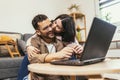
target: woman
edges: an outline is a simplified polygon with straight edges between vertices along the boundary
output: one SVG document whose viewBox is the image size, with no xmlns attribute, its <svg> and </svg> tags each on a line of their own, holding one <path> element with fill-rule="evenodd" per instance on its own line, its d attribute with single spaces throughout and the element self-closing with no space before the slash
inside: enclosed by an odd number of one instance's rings
<svg viewBox="0 0 120 80">
<path fill-rule="evenodd" d="M 74 42 L 78 43 L 78 42 L 75 37 L 76 35 L 75 24 L 73 18 L 66 14 L 62 14 L 57 17 L 55 19 L 53 23 L 53 26 L 55 33 L 56 34 L 60 36 L 61 36 L 61 40 L 68 43 Z"/>
<path fill-rule="evenodd" d="M 57 36 L 61 37 L 61 39 L 65 44 L 65 45 L 69 46 L 73 46 L 74 44 L 73 43 L 79 44 L 75 36 L 76 36 L 75 24 L 73 18 L 66 14 L 62 14 L 58 16 L 58 18 L 57 16 L 53 22 L 53 27 L 54 31 Z M 78 47 L 76 47 L 76 51 L 77 53 L 81 53 L 83 49 L 84 48 L 80 46 L 82 45 L 78 45 Z M 87 80 L 87 78 L 83 76 L 78 76 L 77 75 L 76 80 Z M 75 57 L 74 54 L 71 58 L 72 59 L 76 58 Z M 79 55 L 78 57 L 80 57 Z"/>
</svg>

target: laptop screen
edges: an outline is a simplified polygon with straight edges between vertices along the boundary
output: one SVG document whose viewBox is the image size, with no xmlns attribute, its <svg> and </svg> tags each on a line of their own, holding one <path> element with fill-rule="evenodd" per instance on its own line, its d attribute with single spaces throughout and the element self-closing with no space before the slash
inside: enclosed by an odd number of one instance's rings
<svg viewBox="0 0 120 80">
<path fill-rule="evenodd" d="M 100 58 L 105 57 L 110 45 L 112 39 L 115 31 L 116 30 L 116 26 L 113 25 L 100 19 L 95 17 L 92 24 L 91 28 L 89 32 L 88 37 L 85 44 L 84 48 L 83 53 L 80 59 L 81 61 L 86 60 L 97 58 Z"/>
</svg>

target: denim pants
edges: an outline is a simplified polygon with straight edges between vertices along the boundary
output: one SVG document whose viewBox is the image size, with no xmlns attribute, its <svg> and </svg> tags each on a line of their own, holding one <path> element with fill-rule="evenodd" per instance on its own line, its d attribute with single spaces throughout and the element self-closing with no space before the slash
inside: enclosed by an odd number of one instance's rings
<svg viewBox="0 0 120 80">
<path fill-rule="evenodd" d="M 27 76 L 29 74 L 28 67 L 26 67 L 30 64 L 28 58 L 27 53 L 24 57 L 23 61 L 22 62 L 18 73 L 18 77 L 17 80 L 23 80 L 23 78 Z M 26 80 L 26 79 L 25 78 L 25 80 Z"/>
</svg>

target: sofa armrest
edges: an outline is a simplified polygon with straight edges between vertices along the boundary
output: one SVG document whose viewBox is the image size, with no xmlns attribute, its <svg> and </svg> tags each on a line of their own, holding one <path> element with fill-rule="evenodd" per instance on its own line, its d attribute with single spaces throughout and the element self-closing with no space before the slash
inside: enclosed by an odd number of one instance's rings
<svg viewBox="0 0 120 80">
<path fill-rule="evenodd" d="M 23 59 L 23 57 L 17 57 L 13 58 L 7 57 L 9 58 L 0 58 L 0 71 L 1 75 L 0 76 L 0 80 L 4 79 L 17 77 L 20 66 Z"/>
</svg>

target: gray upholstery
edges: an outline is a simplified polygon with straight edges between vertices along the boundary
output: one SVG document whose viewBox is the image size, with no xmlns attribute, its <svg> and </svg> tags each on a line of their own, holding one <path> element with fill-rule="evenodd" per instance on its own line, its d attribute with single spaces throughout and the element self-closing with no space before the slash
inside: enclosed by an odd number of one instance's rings
<svg viewBox="0 0 120 80">
<path fill-rule="evenodd" d="M 9 78 L 17 77 L 17 75 L 20 65 L 22 61 L 23 57 L 18 57 L 12 58 L 8 57 L 10 58 L 0 58 L 0 80 L 2 79 Z"/>
<path fill-rule="evenodd" d="M 21 54 L 21 55 L 25 55 L 23 54 L 26 53 L 26 42 L 23 40 L 19 39 L 17 40 L 19 51 Z"/>
<path fill-rule="evenodd" d="M 34 34 L 26 33 L 23 35 L 23 40 L 26 42 L 28 39 L 29 38 Z"/>
<path fill-rule="evenodd" d="M 14 58 L 8 57 L 6 58 L 0 58 L 0 69 L 2 69 L 14 67 L 19 67 L 19 66 L 21 62 L 20 60 L 24 57 L 16 57 Z M 6 63 L 6 64 L 5 65 L 5 63 Z M 9 64 L 9 65 L 8 66 L 8 64 Z"/>
<path fill-rule="evenodd" d="M 8 53 L 7 48 L 6 50 L 4 45 L 0 45 L 0 80 L 17 80 L 17 77 L 20 66 L 23 59 L 23 56 L 24 56 L 26 51 L 25 48 L 25 43 L 30 36 L 32 36 L 32 34 L 24 34 L 13 32 L 5 32 L 1 31 L 3 32 L 0 31 L 0 35 L 10 35 L 12 37 L 17 40 L 18 48 L 19 51 L 22 56 L 22 57 L 17 57 L 13 58 L 12 59 Z"/>
</svg>

